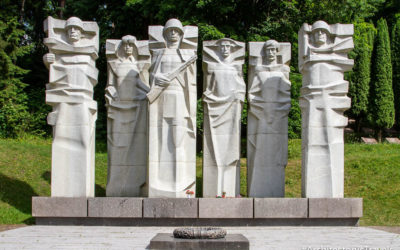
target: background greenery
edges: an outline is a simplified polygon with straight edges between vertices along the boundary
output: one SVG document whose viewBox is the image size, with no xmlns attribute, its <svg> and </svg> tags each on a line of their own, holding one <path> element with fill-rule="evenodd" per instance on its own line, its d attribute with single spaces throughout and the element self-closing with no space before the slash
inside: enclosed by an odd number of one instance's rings
<svg viewBox="0 0 400 250">
<path fill-rule="evenodd" d="M 381 99 L 394 94 L 376 95 L 370 92 L 375 90 L 377 78 L 371 77 L 371 64 L 373 52 L 376 31 L 374 27 L 380 18 L 387 19 L 387 34 L 391 33 L 394 68 L 393 85 L 398 94 L 399 79 L 397 67 L 399 60 L 399 26 L 400 0 L 250 0 L 69 0 L 1 0 L 0 5 L 0 138 L 17 137 L 27 133 L 48 136 L 51 130 L 45 119 L 50 109 L 45 103 L 45 85 L 48 80 L 48 73 L 42 62 L 42 57 L 48 50 L 43 44 L 43 20 L 49 16 L 65 19 L 71 16 L 78 16 L 83 20 L 96 21 L 100 28 L 100 56 L 96 63 L 100 71 L 98 84 L 95 89 L 95 98 L 98 102 L 97 139 L 106 142 L 106 111 L 104 105 L 104 92 L 106 77 L 105 39 L 118 39 L 127 34 L 135 35 L 139 39 L 148 39 L 147 30 L 149 25 L 163 25 L 169 18 L 176 17 L 186 25 L 197 25 L 199 29 L 198 92 L 199 101 L 203 91 L 201 64 L 201 53 L 202 41 L 227 37 L 246 42 L 251 41 L 265 41 L 271 38 L 279 41 L 292 43 L 291 79 L 292 83 L 292 107 L 289 117 L 289 138 L 300 138 L 301 127 L 300 112 L 298 101 L 301 78 L 297 65 L 297 32 L 303 23 L 311 23 L 321 19 L 331 23 L 355 23 L 355 48 L 350 56 L 356 60 L 354 70 L 347 75 L 351 83 L 349 95 L 353 100 L 353 106 L 348 115 L 356 120 L 356 133 L 364 126 L 370 126 L 379 131 L 392 126 L 394 119 L 393 107 L 383 108 L 382 119 L 365 119 L 368 113 L 377 110 L 382 102 L 394 105 L 393 98 L 386 100 Z M 202 138 L 202 109 L 198 109 L 198 138 Z M 383 54 L 376 49 L 375 56 L 390 60 L 389 54 Z M 379 68 L 386 67 L 383 71 L 387 72 L 387 62 L 372 64 Z M 246 118 L 247 106 L 243 113 L 243 131 L 246 131 Z M 399 101 L 396 95 L 396 114 L 400 113 Z M 247 133 L 242 133 L 244 141 Z M 246 78 L 247 64 L 244 68 Z M 389 90 L 393 92 L 392 86 L 388 86 Z M 200 141 L 198 149 L 202 150 Z M 381 120 L 386 122 L 376 124 Z"/>
</svg>

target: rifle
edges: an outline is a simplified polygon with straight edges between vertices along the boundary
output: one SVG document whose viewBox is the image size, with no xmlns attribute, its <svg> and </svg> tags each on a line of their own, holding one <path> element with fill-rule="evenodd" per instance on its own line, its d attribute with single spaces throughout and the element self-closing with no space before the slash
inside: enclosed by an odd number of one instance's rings
<svg viewBox="0 0 400 250">
<path fill-rule="evenodd" d="M 196 56 L 192 56 L 189 60 L 185 62 L 180 66 L 176 68 L 176 69 L 169 73 L 167 73 L 166 77 L 168 80 L 168 82 L 170 82 L 175 78 L 190 65 L 197 60 L 197 56 L 195 55 Z M 147 97 L 150 103 L 153 103 L 158 97 L 161 93 L 167 86 L 164 86 L 154 85 L 149 92 L 148 91 Z"/>
</svg>

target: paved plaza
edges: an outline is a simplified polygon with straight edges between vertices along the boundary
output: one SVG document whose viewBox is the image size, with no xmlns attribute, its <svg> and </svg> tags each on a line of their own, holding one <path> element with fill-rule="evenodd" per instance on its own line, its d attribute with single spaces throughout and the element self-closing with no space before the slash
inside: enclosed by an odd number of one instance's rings
<svg viewBox="0 0 400 250">
<path fill-rule="evenodd" d="M 0 232 L 0 249 L 144 249 L 148 248 L 150 239 L 158 233 L 172 233 L 174 227 L 116 227 L 94 226 L 29 226 Z M 242 234 L 248 238 L 250 242 L 250 249 L 332 249 L 354 249 L 361 250 L 384 249 L 400 249 L 400 234 L 391 233 L 375 229 L 362 227 L 226 227 L 228 233 L 236 234 L 238 233 Z"/>
</svg>

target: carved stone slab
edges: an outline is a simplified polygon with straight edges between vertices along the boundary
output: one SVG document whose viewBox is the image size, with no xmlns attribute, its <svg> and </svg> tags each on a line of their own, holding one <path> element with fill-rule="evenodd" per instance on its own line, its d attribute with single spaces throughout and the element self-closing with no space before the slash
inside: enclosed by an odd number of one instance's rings
<svg viewBox="0 0 400 250">
<path fill-rule="evenodd" d="M 249 71 L 248 100 L 249 104 L 247 130 L 247 150 L 248 182 L 248 193 L 250 197 L 284 197 L 285 177 L 285 167 L 287 163 L 288 153 L 288 116 L 291 104 L 290 93 L 291 84 L 289 80 L 290 43 L 279 43 L 273 39 L 266 42 L 249 42 L 249 54 L 250 58 Z"/>
<path fill-rule="evenodd" d="M 249 241 L 246 237 L 241 234 L 227 234 L 225 238 L 219 239 L 186 239 L 174 238 L 172 234 L 164 233 L 159 233 L 152 238 L 149 245 L 149 249 L 191 249 L 195 250 L 206 249 L 218 249 L 223 250 L 238 249 L 245 250 L 249 249 Z"/>
<path fill-rule="evenodd" d="M 361 137 L 361 141 L 366 144 L 376 144 L 378 143 L 376 139 L 374 138 Z"/>
<path fill-rule="evenodd" d="M 196 95 L 196 60 L 198 28 L 194 26 L 187 26 L 183 27 L 180 21 L 176 19 L 171 19 L 163 26 L 149 26 L 149 45 L 152 57 L 150 76 L 150 83 L 151 89 L 147 96 L 149 103 L 149 152 L 148 173 L 149 197 L 177 197 L 184 198 L 189 190 L 195 192 L 196 188 Z"/>
<path fill-rule="evenodd" d="M 106 191 L 107 196 L 115 196 L 119 197 L 130 196 L 143 196 L 147 194 L 146 186 L 147 166 L 148 145 L 147 140 L 148 112 L 147 108 L 148 104 L 146 96 L 149 90 L 149 81 L 150 53 L 148 47 L 148 41 L 137 41 L 134 36 L 127 35 L 120 40 L 112 40 L 110 39 L 106 41 L 106 52 L 108 63 L 108 80 L 106 89 L 107 125 L 108 167 L 108 179 Z"/>
<path fill-rule="evenodd" d="M 347 119 L 343 114 L 350 106 L 351 101 L 346 95 L 348 91 L 348 82 L 344 80 L 344 72 L 351 70 L 354 61 L 347 58 L 347 54 L 354 46 L 352 38 L 353 24 L 339 24 L 329 25 L 323 21 L 317 21 L 313 25 L 303 24 L 299 32 L 299 67 L 303 77 L 303 84 L 301 89 L 300 106 L 302 113 L 302 193 L 303 197 L 316 198 L 343 197 L 344 181 L 344 140 L 343 131 L 347 124 Z"/>
<path fill-rule="evenodd" d="M 216 41 L 203 41 L 203 56 L 204 90 L 203 96 L 204 108 L 204 129 L 203 152 L 203 197 L 211 197 L 222 196 L 224 192 L 227 197 L 236 197 L 240 192 L 240 144 L 241 116 L 242 108 L 245 96 L 246 86 L 243 79 L 242 67 L 244 62 L 245 48 L 245 44 L 228 38 L 224 38 Z"/>
<path fill-rule="evenodd" d="M 44 39 L 44 43 L 49 49 L 49 53 L 43 57 L 44 63 L 49 69 L 49 82 L 46 86 L 46 103 L 52 106 L 53 110 L 47 117 L 47 123 L 53 127 L 52 160 L 51 195 L 59 197 L 94 197 L 94 179 L 95 175 L 94 160 L 95 132 L 95 122 L 97 118 L 97 104 L 93 99 L 93 88 L 97 83 L 98 71 L 95 67 L 95 61 L 98 57 L 99 39 L 99 28 L 95 22 L 85 22 L 73 16 L 66 21 L 48 17 L 44 22 L 44 29 L 48 37 Z"/>
<path fill-rule="evenodd" d="M 389 138 L 391 137 L 387 137 L 386 139 L 385 137 L 385 141 L 389 142 L 387 143 L 396 144 L 400 144 L 400 139 L 395 137 Z"/>
<path fill-rule="evenodd" d="M 113 197 L 97 197 L 95 198 L 88 198 L 88 206 L 87 210 L 88 214 L 88 217 L 107 218 L 142 218 L 142 205 L 143 201 L 142 198 L 135 198 Z"/>
</svg>

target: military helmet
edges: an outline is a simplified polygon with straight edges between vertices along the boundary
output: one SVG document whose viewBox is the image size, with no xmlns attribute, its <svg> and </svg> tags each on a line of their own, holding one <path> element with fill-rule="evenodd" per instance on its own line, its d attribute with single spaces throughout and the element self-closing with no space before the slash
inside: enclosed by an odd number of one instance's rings
<svg viewBox="0 0 400 250">
<path fill-rule="evenodd" d="M 316 21 L 312 26 L 312 33 L 314 30 L 321 29 L 322 29 L 328 32 L 329 34 L 330 32 L 330 28 L 328 24 L 324 21 Z"/>
<path fill-rule="evenodd" d="M 185 33 L 183 31 L 183 26 L 181 22 L 177 19 L 173 18 L 174 19 L 169 19 L 166 23 L 163 29 L 163 34 L 165 37 L 165 33 L 168 29 L 173 28 L 177 28 L 181 33 L 181 34 Z"/>
<path fill-rule="evenodd" d="M 78 27 L 83 30 L 83 24 L 82 20 L 77 17 L 71 17 L 66 21 L 65 28 L 67 28 L 73 26 Z"/>
</svg>

